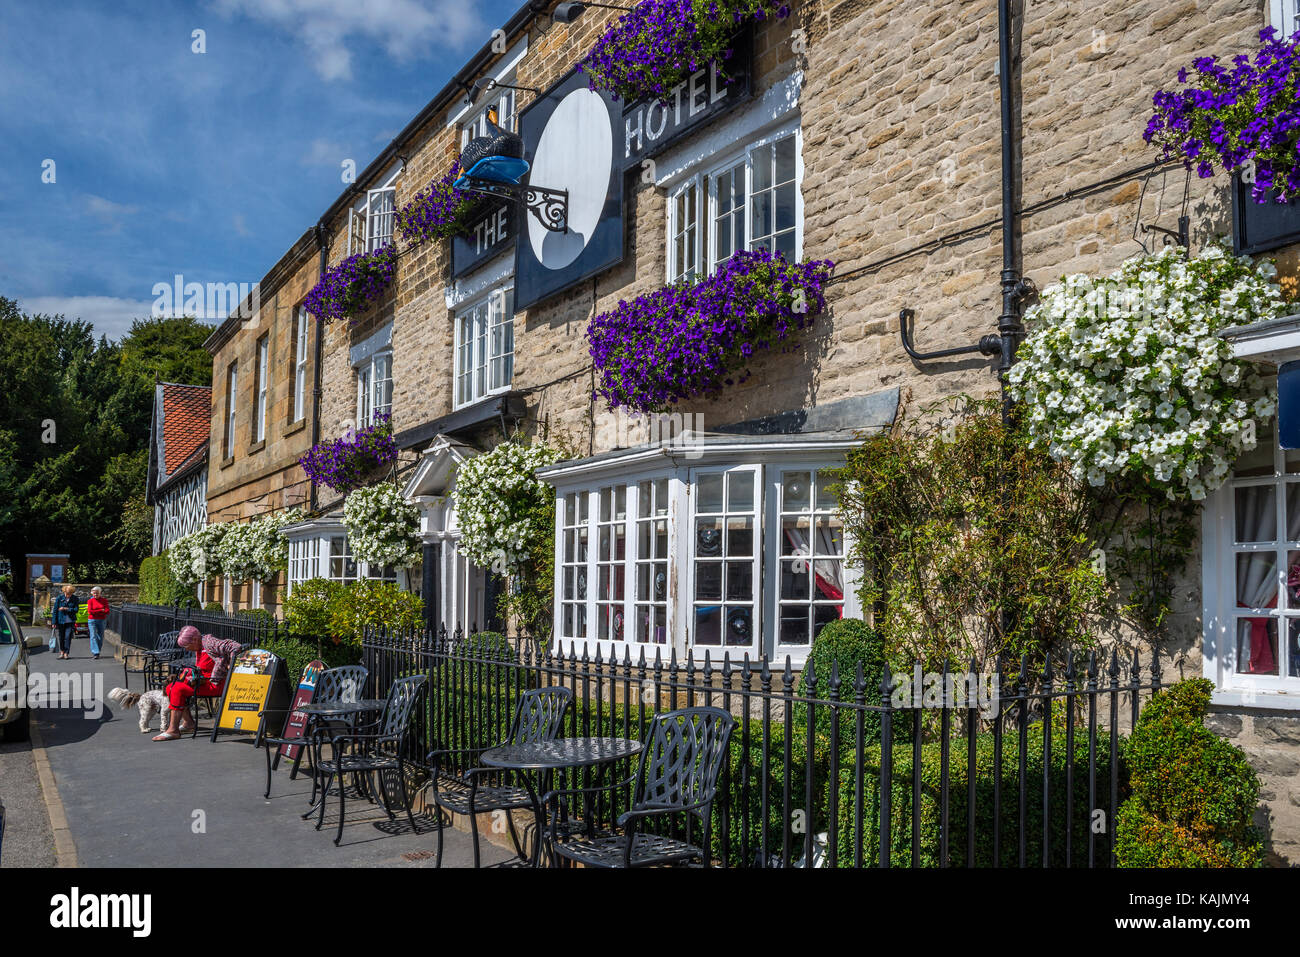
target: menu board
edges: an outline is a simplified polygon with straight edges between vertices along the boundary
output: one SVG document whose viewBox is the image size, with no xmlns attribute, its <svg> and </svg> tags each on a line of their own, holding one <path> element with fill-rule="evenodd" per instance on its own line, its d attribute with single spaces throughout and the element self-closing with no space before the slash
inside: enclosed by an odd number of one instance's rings
<svg viewBox="0 0 1300 957">
<path fill-rule="evenodd" d="M 307 723 L 307 716 L 297 709 L 302 705 L 310 703 L 313 699 L 318 678 L 326 667 L 321 660 L 313 660 L 306 665 L 294 695 L 289 714 L 281 738 L 298 739 L 302 737 Z M 298 757 L 301 745 L 281 744 L 276 760 L 277 766 L 280 756 L 295 761 Z"/>
<path fill-rule="evenodd" d="M 281 669 L 281 659 L 272 652 L 261 649 L 249 649 L 236 656 L 226 686 L 214 735 L 217 731 L 260 732 L 262 721 L 260 714 L 267 709 L 274 681 Z"/>
</svg>

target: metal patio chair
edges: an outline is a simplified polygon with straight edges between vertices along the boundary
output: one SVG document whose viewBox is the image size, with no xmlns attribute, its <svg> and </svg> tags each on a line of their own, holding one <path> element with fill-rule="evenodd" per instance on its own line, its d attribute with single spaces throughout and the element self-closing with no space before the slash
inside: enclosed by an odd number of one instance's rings
<svg viewBox="0 0 1300 957">
<path fill-rule="evenodd" d="M 323 720 L 308 714 L 301 738 L 292 738 L 264 736 L 262 742 L 266 755 L 266 786 L 264 797 L 269 799 L 272 780 L 272 752 L 282 745 L 301 746 L 290 775 L 291 781 L 296 775 L 301 756 L 306 753 L 313 784 L 311 803 L 315 804 L 319 781 L 309 741 L 314 734 L 340 734 L 355 728 L 355 721 Z M 312 701 L 359 701 L 363 695 L 369 672 L 364 665 L 350 665 L 323 670 L 318 677 Z M 285 718 L 292 712 L 292 708 L 265 711 L 261 715 L 279 715 Z"/>
<path fill-rule="evenodd" d="M 316 763 L 319 776 L 324 779 L 316 830 L 322 827 L 330 785 L 338 778 L 339 814 L 338 830 L 334 840 L 336 847 L 341 841 L 344 824 L 346 799 L 344 781 L 345 774 L 368 775 L 373 772 L 396 772 L 402 800 L 412 831 L 416 829 L 406 785 L 407 760 L 404 753 L 408 724 L 420 691 L 428 677 L 424 675 L 413 675 L 395 680 L 390 689 L 384 711 L 378 720 L 330 737 L 331 756 L 326 760 L 320 750 L 326 735 L 315 735 Z M 386 790 L 381 783 L 378 790 L 381 803 L 390 820 L 397 820 L 387 803 Z"/>
<path fill-rule="evenodd" d="M 544 799 L 551 806 L 550 842 L 553 855 L 595 868 L 630 868 L 699 862 L 705 867 L 711 866 L 711 813 L 720 771 L 728 753 L 728 740 L 735 721 L 729 713 L 714 707 L 697 707 L 678 710 L 654 717 L 636 775 L 625 780 L 598 788 L 559 790 L 548 793 Z M 617 825 L 624 833 L 598 836 L 560 830 L 559 819 L 566 797 L 586 797 L 634 784 L 636 789 L 632 807 L 617 818 Z M 686 818 L 685 839 L 638 830 L 643 821 L 680 814 Z M 703 839 L 699 845 L 690 842 L 692 817 L 699 822 Z"/>
<path fill-rule="evenodd" d="M 154 685 L 155 673 L 162 663 L 174 657 L 181 651 L 177 644 L 179 629 L 158 634 L 154 649 L 138 649 L 123 653 L 124 685 L 129 689 L 131 673 L 142 675 L 145 682 L 146 690 L 155 690 L 161 685 Z M 136 660 L 136 667 L 131 666 L 131 658 Z"/>
<path fill-rule="evenodd" d="M 440 780 L 441 763 L 448 757 L 475 756 L 496 747 L 556 740 L 562 728 L 563 719 L 572 698 L 572 691 L 567 687 L 555 686 L 526 691 L 520 696 L 509 732 L 503 740 L 495 744 L 477 748 L 433 750 L 428 756 L 432 772 L 431 782 L 435 807 L 468 817 L 472 832 L 475 868 L 480 867 L 480 848 L 476 814 L 492 811 L 506 811 L 507 826 L 519 859 L 528 860 L 509 811 L 536 807 L 536 795 L 518 773 L 483 767 L 470 768 L 459 778 L 442 787 Z M 443 851 L 443 825 L 440 818 L 436 866 L 441 867 Z M 481 784 L 480 779 L 496 775 L 500 784 Z"/>
</svg>

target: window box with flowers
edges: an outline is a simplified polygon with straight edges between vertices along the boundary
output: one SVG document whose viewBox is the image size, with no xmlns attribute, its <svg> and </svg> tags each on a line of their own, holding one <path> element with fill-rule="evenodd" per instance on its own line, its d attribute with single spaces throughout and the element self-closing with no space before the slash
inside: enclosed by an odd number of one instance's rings
<svg viewBox="0 0 1300 957">
<path fill-rule="evenodd" d="M 325 485 L 336 492 L 345 493 L 361 486 L 378 469 L 396 460 L 397 454 L 388 414 L 375 414 L 375 425 L 349 432 L 335 440 L 315 446 L 299 460 L 308 478 L 316 485 Z"/>
<path fill-rule="evenodd" d="M 736 32 L 751 22 L 789 17 L 789 4 L 770 0 L 643 0 L 615 21 L 580 62 L 578 69 L 588 77 L 590 86 L 630 102 L 647 96 L 667 101 L 675 88 L 711 62 L 718 64 L 719 74 L 725 78 L 727 61 L 733 56 Z"/>
<path fill-rule="evenodd" d="M 684 399 L 713 394 L 748 377 L 747 366 L 754 354 L 780 346 L 826 309 L 824 291 L 834 265 L 828 260 L 791 264 L 779 254 L 762 248 L 737 251 L 711 275 L 696 283 L 681 282 L 618 304 L 614 310 L 594 317 L 586 335 L 598 380 L 596 393 L 607 400 L 611 408 L 625 406 L 640 412 L 661 411 Z"/>
<path fill-rule="evenodd" d="M 1300 218 L 1293 203 L 1300 188 L 1300 159 L 1296 153 L 1300 135 L 1300 100 L 1296 99 L 1300 75 L 1300 34 L 1281 40 L 1271 26 L 1259 33 L 1260 43 L 1253 53 L 1240 54 L 1227 66 L 1212 56 L 1204 56 L 1178 71 L 1179 89 L 1158 91 L 1153 97 L 1154 111 L 1143 137 L 1161 149 L 1161 159 L 1177 159 L 1204 179 L 1221 170 L 1233 175 L 1234 234 L 1236 251 L 1254 253 L 1276 248 L 1300 238 Z"/>
<path fill-rule="evenodd" d="M 382 297 L 396 276 L 397 248 L 391 243 L 374 250 L 356 253 L 327 269 L 303 301 L 303 307 L 319 321 L 346 320 L 353 323 Z"/>
</svg>

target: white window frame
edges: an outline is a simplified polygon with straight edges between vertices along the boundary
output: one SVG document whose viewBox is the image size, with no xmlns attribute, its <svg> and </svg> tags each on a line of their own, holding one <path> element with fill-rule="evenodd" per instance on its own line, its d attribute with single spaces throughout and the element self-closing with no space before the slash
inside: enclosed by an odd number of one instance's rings
<svg viewBox="0 0 1300 957">
<path fill-rule="evenodd" d="M 1280 39 L 1287 39 L 1300 30 L 1300 0 L 1269 0 L 1268 9 L 1268 23 L 1278 29 Z"/>
<path fill-rule="evenodd" d="M 460 139 L 460 147 L 462 151 L 472 139 L 478 136 L 486 135 L 486 119 L 488 111 L 495 108 L 498 114 L 497 125 L 502 129 L 517 133 L 518 107 L 517 90 L 499 86 L 484 91 L 482 100 L 475 104 L 475 112 L 461 122 Z M 516 83 L 515 75 L 512 71 L 507 76 L 497 79 L 499 83 L 512 85 Z"/>
<path fill-rule="evenodd" d="M 264 441 L 266 437 L 266 418 L 268 394 L 269 352 L 270 333 L 259 338 L 256 345 L 256 401 L 253 439 L 254 443 Z"/>
<path fill-rule="evenodd" d="M 291 422 L 295 423 L 305 418 L 306 377 L 307 367 L 309 318 L 304 306 L 299 305 L 295 311 L 294 370 L 294 386 Z"/>
<path fill-rule="evenodd" d="M 794 664 L 803 664 L 812 643 L 782 643 L 778 633 L 781 609 L 781 534 L 780 492 L 783 476 L 796 470 L 815 474 L 843 466 L 845 445 L 829 443 L 823 450 L 802 450 L 793 442 L 785 450 L 716 456 L 698 465 L 680 459 L 677 465 L 664 466 L 663 455 L 629 454 L 627 467 L 600 463 L 583 478 L 545 475 L 556 487 L 554 644 L 557 650 L 636 656 L 643 650 L 650 657 L 658 650 L 702 660 L 706 654 L 716 663 L 727 653 L 735 660 L 747 653 L 753 658 L 765 656 L 781 665 L 788 655 Z M 751 639 L 747 644 L 726 644 L 726 611 L 719 644 L 700 645 L 696 631 L 696 606 L 711 604 L 707 597 L 697 600 L 697 560 L 710 557 L 697 555 L 695 502 L 701 476 L 717 474 L 736 474 L 753 475 L 754 500 L 750 510 L 732 515 L 730 505 L 723 518 L 751 519 L 753 531 L 752 556 L 747 556 L 754 584 L 750 600 L 728 600 L 724 582 L 720 607 L 752 606 Z M 638 526 L 642 482 L 667 481 L 667 642 L 637 639 L 637 626 L 645 585 L 638 573 L 644 561 Z M 613 637 L 613 628 L 602 631 L 601 613 L 609 611 L 610 602 L 601 597 L 601 492 L 614 485 L 627 488 L 626 553 L 624 557 L 623 638 Z M 861 617 L 856 591 L 856 575 L 845 558 L 851 551 L 846 531 L 840 530 L 841 617 Z M 569 542 L 579 528 L 586 530 L 588 546 L 584 560 Z M 570 588 L 580 568 L 586 571 L 586 589 Z M 579 606 L 586 618 L 586 633 L 574 626 Z M 724 521 L 724 545 L 718 563 L 727 566 Z M 579 515 L 582 498 L 588 502 L 585 520 Z M 571 495 L 575 497 L 572 522 L 567 511 Z"/>
<path fill-rule="evenodd" d="M 355 367 L 355 375 L 357 394 L 356 428 L 364 428 L 375 424 L 377 415 L 384 414 L 391 415 L 393 390 L 392 367 L 393 350 L 389 348 L 375 352 Z"/>
<path fill-rule="evenodd" d="M 236 394 L 238 382 L 238 362 L 233 362 L 228 365 L 226 379 L 227 391 L 225 415 L 225 458 L 229 459 L 234 457 L 236 442 L 236 425 L 237 405 Z"/>
<path fill-rule="evenodd" d="M 454 407 L 461 408 L 509 390 L 513 381 L 514 352 L 514 285 L 511 281 L 470 302 L 457 310 L 455 318 L 453 385 Z M 473 334 L 467 339 L 467 323 L 474 325 Z"/>
<path fill-rule="evenodd" d="M 364 196 L 349 210 L 348 237 L 348 254 L 352 255 L 361 252 L 371 252 L 393 241 L 396 215 L 395 203 L 396 181 L 403 169 L 400 165 L 382 180 L 379 186 L 367 189 Z"/>
<path fill-rule="evenodd" d="M 752 209 L 755 160 L 760 151 L 786 139 L 793 139 L 795 148 L 794 167 L 795 203 L 793 233 L 795 262 L 803 257 L 804 225 L 802 135 L 800 119 L 796 117 L 757 135 L 739 147 L 715 154 L 694 170 L 668 184 L 666 277 L 669 282 L 692 276 L 697 278 L 711 272 L 730 255 L 719 257 L 715 255 L 718 217 L 718 176 L 743 164 L 745 195 L 742 218 L 745 233 L 744 240 L 737 248 L 753 249 L 755 237 L 752 232 Z M 693 262 L 679 262 L 676 244 L 676 236 L 688 233 L 691 225 L 679 222 L 677 198 L 690 189 L 696 192 L 696 231 Z M 773 208 L 773 228 L 775 228 L 775 208 Z"/>
<path fill-rule="evenodd" d="M 289 533 L 289 561 L 287 593 L 291 595 L 295 586 L 314 578 L 324 578 L 345 583 L 368 579 L 396 582 L 403 590 L 408 588 L 407 576 L 404 571 L 384 566 L 373 566 L 369 563 L 353 559 L 347 539 L 346 531 L 341 524 L 329 524 Z M 335 557 L 342 558 L 345 570 L 348 563 L 352 564 L 353 573 L 332 574 L 331 564 Z M 342 556 L 332 555 L 332 543 L 341 542 Z"/>
<path fill-rule="evenodd" d="M 1272 444 L 1273 470 L 1271 475 L 1232 476 L 1207 498 L 1202 524 L 1203 628 L 1203 675 L 1215 684 L 1215 703 L 1300 710 L 1300 675 L 1287 672 L 1300 669 L 1300 653 L 1292 649 L 1291 627 L 1300 635 L 1300 599 L 1292 598 L 1288 588 L 1289 553 L 1300 552 L 1300 538 L 1288 537 L 1287 490 L 1300 497 L 1300 453 L 1283 451 L 1277 441 L 1275 423 L 1259 438 Z M 1273 487 L 1274 537 L 1268 542 L 1236 542 L 1236 490 L 1252 487 Z M 1239 630 L 1242 622 L 1254 619 L 1266 619 L 1275 623 L 1277 675 L 1238 673 Z M 1275 598 L 1272 607 L 1249 608 L 1238 605 L 1237 557 L 1271 553 L 1274 557 Z"/>
</svg>

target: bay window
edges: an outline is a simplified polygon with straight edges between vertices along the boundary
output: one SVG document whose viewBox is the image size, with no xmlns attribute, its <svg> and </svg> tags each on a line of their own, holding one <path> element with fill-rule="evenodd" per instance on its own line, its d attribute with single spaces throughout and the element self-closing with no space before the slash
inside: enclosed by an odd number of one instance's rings
<svg viewBox="0 0 1300 957">
<path fill-rule="evenodd" d="M 698 171 L 669 186 L 668 221 L 668 281 L 694 280 L 713 270 L 739 250 L 764 248 L 780 253 L 792 263 L 802 256 L 801 135 L 797 120 L 756 138 L 741 150 L 707 159 Z"/>
<path fill-rule="evenodd" d="M 718 658 L 724 653 L 804 660 L 818 631 L 829 621 L 860 613 L 845 569 L 846 543 L 831 487 L 849 441 L 780 436 L 780 440 L 724 440 L 700 453 L 698 462 L 682 457 L 667 466 L 668 450 L 630 449 L 576 463 L 559 463 L 538 472 L 557 489 L 555 638 L 566 652 L 574 642 L 615 655 L 634 645 Z"/>
<path fill-rule="evenodd" d="M 1272 422 L 1260 431 L 1256 448 L 1241 455 L 1228 481 L 1208 499 L 1205 518 L 1206 674 L 1224 694 L 1238 698 L 1244 703 L 1262 703 L 1261 695 L 1300 695 L 1300 451 L 1281 449 Z"/>
<path fill-rule="evenodd" d="M 295 586 L 315 578 L 324 578 L 344 584 L 366 579 L 395 582 L 405 587 L 405 576 L 390 566 L 383 566 L 357 561 L 351 553 L 346 533 L 340 521 L 328 520 L 285 529 L 288 540 L 288 591 L 291 595 Z"/>
</svg>

